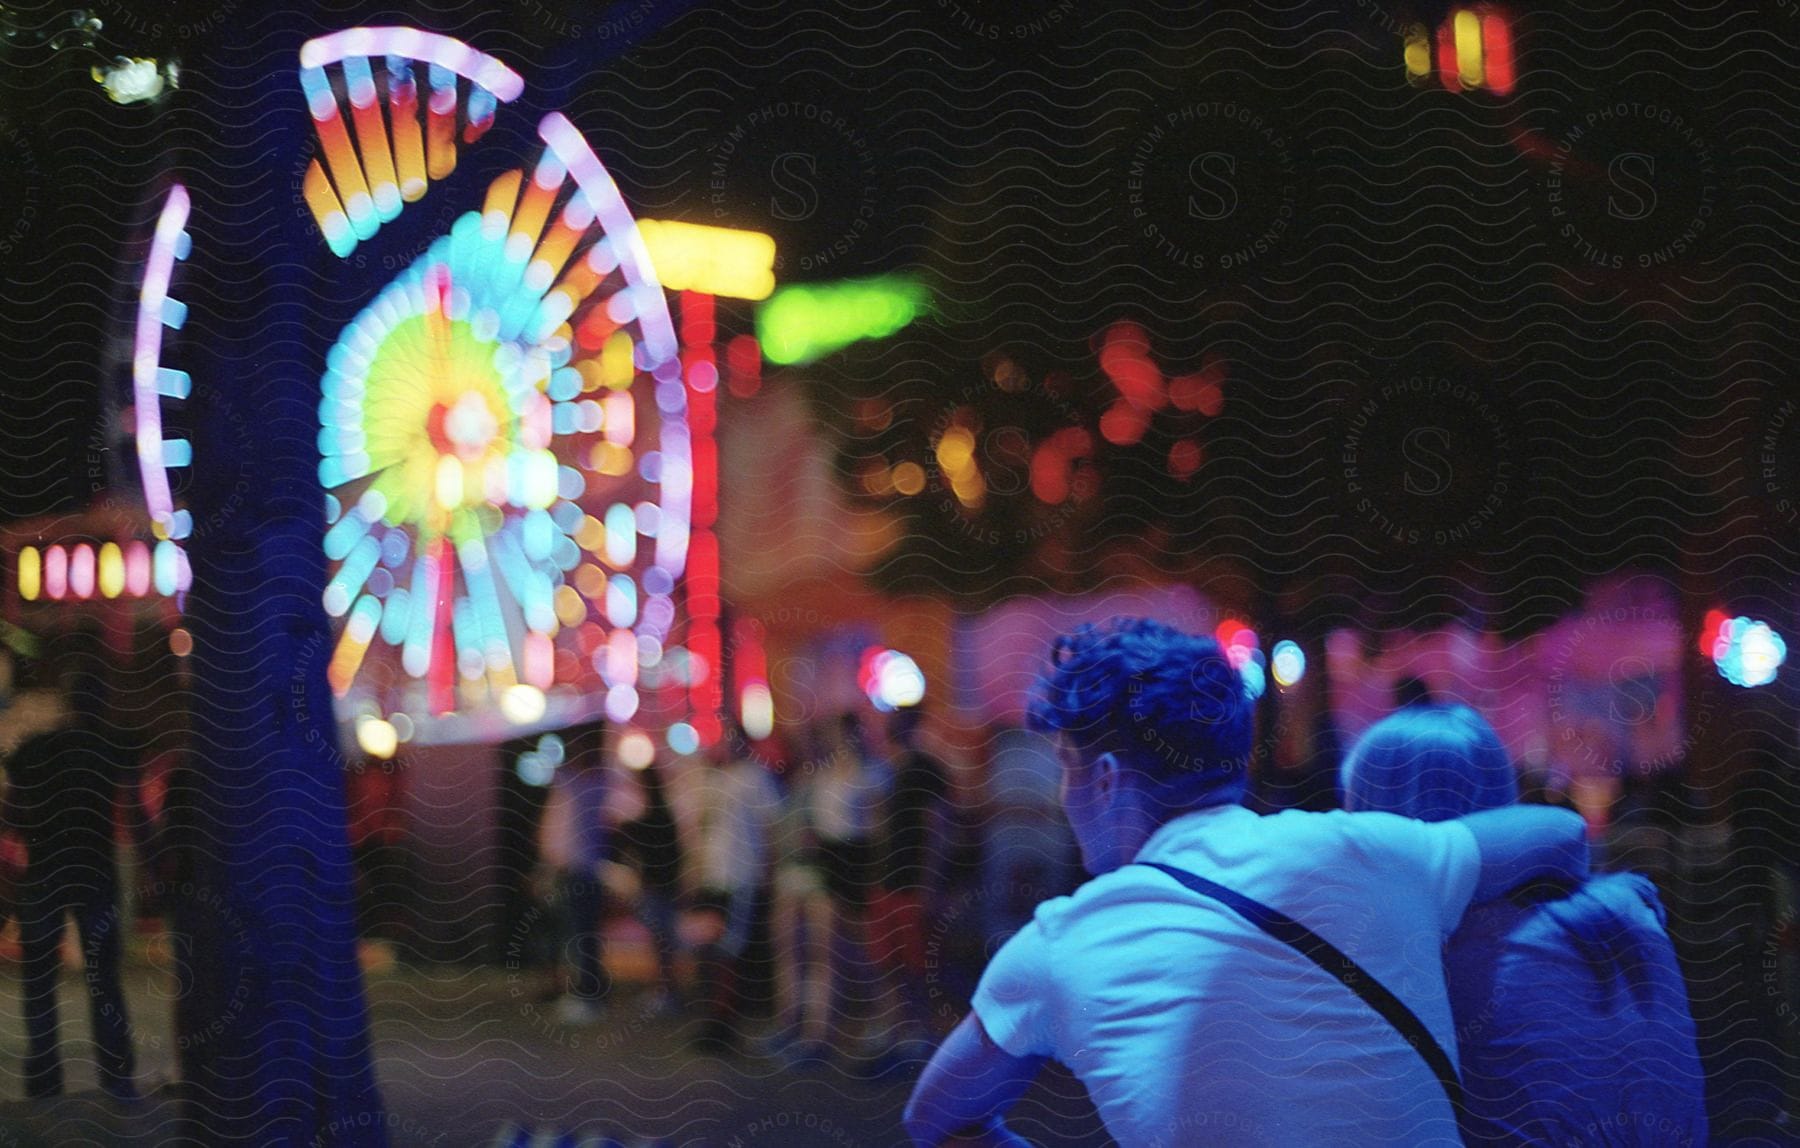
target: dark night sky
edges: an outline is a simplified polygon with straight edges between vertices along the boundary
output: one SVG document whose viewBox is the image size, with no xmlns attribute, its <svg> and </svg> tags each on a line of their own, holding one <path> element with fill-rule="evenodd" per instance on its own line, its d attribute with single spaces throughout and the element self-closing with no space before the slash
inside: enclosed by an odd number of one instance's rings
<svg viewBox="0 0 1800 1148">
<path fill-rule="evenodd" d="M 130 324 L 128 260 L 168 164 L 204 166 L 204 122 L 209 44 L 302 38 L 320 27 L 408 21 L 462 35 L 518 67 L 529 91 L 451 180 L 368 248 L 365 264 L 321 289 L 320 354 L 344 316 L 388 277 L 380 259 L 417 249 L 497 170 L 519 161 L 538 113 L 560 106 L 589 134 L 640 214 L 770 229 L 781 243 L 783 282 L 923 267 L 941 291 L 937 320 L 804 376 L 851 456 L 875 448 L 843 415 L 858 396 L 894 403 L 900 421 L 928 419 L 980 378 L 981 357 L 1003 350 L 1039 381 L 1060 370 L 1071 380 L 1047 405 L 1090 420 L 1105 404 L 1089 340 L 1116 319 L 1140 321 L 1170 374 L 1197 369 L 1209 354 L 1229 364 L 1226 410 L 1200 430 L 1208 460 L 1192 482 L 1169 479 L 1159 454 L 1182 428 L 1157 423 L 1142 448 L 1108 453 L 1104 495 L 1077 523 L 1076 555 L 1154 528 L 1176 555 L 1233 556 L 1272 587 L 1323 576 L 1318 609 L 1332 615 L 1391 600 L 1395 619 L 1442 599 L 1527 629 L 1571 600 L 1591 573 L 1644 564 L 1694 583 L 1765 589 L 1800 560 L 1800 389 L 1792 384 L 1794 256 L 1784 240 L 1799 184 L 1791 127 L 1800 18 L 1794 6 L 1516 5 L 1521 84 L 1510 100 L 1406 84 L 1394 26 L 1443 11 L 1361 1 L 1252 6 L 1030 3 L 700 4 L 542 0 L 500 7 L 331 3 L 310 26 L 283 8 L 228 1 L 134 6 L 98 3 L 108 52 L 180 54 L 189 80 L 163 111 L 111 106 L 85 75 L 91 56 L 11 46 L 0 69 L 0 239 L 6 272 L 0 513 L 12 519 L 80 506 L 112 477 L 100 393 L 124 382 L 117 344 Z M 1008 589 L 1015 558 L 979 550 L 928 516 L 896 583 L 926 587 L 946 569 L 982 567 L 992 593 Z"/>
</svg>

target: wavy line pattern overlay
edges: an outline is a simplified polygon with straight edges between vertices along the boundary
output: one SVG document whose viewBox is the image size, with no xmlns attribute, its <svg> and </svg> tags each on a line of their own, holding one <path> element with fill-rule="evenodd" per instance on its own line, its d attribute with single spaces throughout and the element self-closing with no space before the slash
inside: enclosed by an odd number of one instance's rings
<svg viewBox="0 0 1800 1148">
<path fill-rule="evenodd" d="M 1789 1144 L 1800 1116 L 1800 954 L 1795 954 L 1797 673 L 1751 690 L 1728 685 L 1694 645 L 1714 607 L 1800 634 L 1800 260 L 1787 236 L 1800 203 L 1800 3 L 1507 3 L 1516 76 L 1508 92 L 1408 77 L 1408 45 L 1462 5 L 1390 1 L 740 0 L 89 0 L 95 44 L 69 36 L 71 2 L 0 4 L 0 538 L 17 681 L 1 719 L 8 743 L 58 719 L 41 691 L 74 607 L 20 598 L 15 555 L 69 526 L 139 518 L 131 329 L 157 208 L 178 180 L 191 194 L 193 250 L 176 272 L 188 319 L 162 343 L 193 389 L 163 412 L 193 444 L 194 467 L 170 469 L 173 502 L 191 512 L 192 590 L 144 600 L 107 640 L 139 650 L 113 701 L 123 744 L 146 763 L 189 737 L 205 767 L 167 779 L 176 866 L 134 849 L 124 903 L 67 941 L 62 1020 L 65 1096 L 28 1102 L 17 963 L 0 964 L 0 1145 L 209 1143 L 189 1117 L 212 1105 L 255 1145 L 902 1145 L 901 1112 L 928 1045 L 887 1041 L 908 998 L 855 962 L 831 1005 L 868 1039 L 826 1055 L 772 1038 L 719 1054 L 707 1023 L 653 993 L 654 945 L 623 912 L 606 929 L 614 991 L 599 1016 L 558 1007 L 545 947 L 563 902 L 529 885 L 527 824 L 546 798 L 510 767 L 535 746 L 403 746 L 388 766 L 367 760 L 340 726 L 325 679 L 336 639 L 321 608 L 318 380 L 336 334 L 508 170 L 537 156 L 536 123 L 561 111 L 604 161 L 632 215 L 769 233 L 781 286 L 906 272 L 929 287 L 929 315 L 809 364 L 733 366 L 718 398 L 726 658 L 761 659 L 796 785 L 832 767 L 803 733 L 856 701 L 857 654 L 879 643 L 917 656 L 955 803 L 951 882 L 928 902 L 913 998 L 932 1038 L 955 1023 L 999 938 L 1073 881 L 1068 838 L 1013 731 L 1024 668 L 1005 635 L 1125 599 L 1208 628 L 1241 617 L 1306 649 L 1307 679 L 1264 695 L 1254 765 L 1266 796 L 1330 798 L 1329 716 L 1355 733 L 1412 673 L 1485 709 L 1516 756 L 1572 776 L 1572 792 L 1646 791 L 1646 815 L 1607 840 L 1606 861 L 1656 878 L 1698 1023 L 1715 1144 Z M 300 43 L 341 28 L 402 23 L 466 41 L 518 72 L 525 91 L 428 191 L 339 260 L 312 229 L 306 177 L 318 149 L 294 70 Z M 140 1102 L 100 1094 L 81 955 L 121 937 Z M 1110 1144 L 1076 1077 L 1052 1066 L 1013 1111 L 1014 1129 L 1041 1145 Z M 350 850 L 345 796 L 401 786 L 412 833 L 395 851 Z M 179 61 L 175 89 L 147 103 L 113 103 L 89 73 L 121 57 Z M 1281 1144 L 1280 1132 L 1195 1110 L 1162 1144 Z M 779 1036 L 780 1008 L 821 989 L 751 974 L 740 987 L 756 1031 Z M 698 846 L 703 765 L 665 751 L 677 822 Z M 704 973 L 708 914 L 685 912 L 680 976 Z M 1623 1112 L 1592 1143 L 1663 1143 L 1641 1113 Z M 772 917 L 790 925 L 819 899 L 778 888 Z M 641 813 L 640 783 L 618 771 L 615 816 Z M 721 300 L 720 330 L 750 332 L 752 306 Z M 982 843 L 1037 859 L 984 870 Z M 637 895 L 614 871 L 614 907 Z"/>
</svg>

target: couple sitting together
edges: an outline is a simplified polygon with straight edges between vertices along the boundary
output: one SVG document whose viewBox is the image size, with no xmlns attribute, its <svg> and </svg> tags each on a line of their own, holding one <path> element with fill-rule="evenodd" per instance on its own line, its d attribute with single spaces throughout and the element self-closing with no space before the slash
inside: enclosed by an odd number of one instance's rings
<svg viewBox="0 0 1800 1148">
<path fill-rule="evenodd" d="M 1033 724 L 1056 734 L 1063 756 L 1062 801 L 1092 878 L 1070 896 L 1051 899 L 995 955 L 975 990 L 972 1011 L 937 1049 L 905 1111 L 915 1143 L 1025 1144 L 1003 1117 L 1049 1058 L 1082 1080 L 1110 1134 L 1125 1148 L 1183 1145 L 1704 1145 L 1704 1091 L 1685 991 L 1653 886 L 1632 873 L 1590 877 L 1584 822 L 1571 811 L 1519 804 L 1516 777 L 1492 726 L 1466 705 L 1409 705 L 1366 731 L 1340 772 L 1346 812 L 1257 814 L 1242 806 L 1253 739 L 1252 702 L 1217 643 L 1147 620 L 1122 620 L 1059 638 L 1033 704 Z"/>
</svg>

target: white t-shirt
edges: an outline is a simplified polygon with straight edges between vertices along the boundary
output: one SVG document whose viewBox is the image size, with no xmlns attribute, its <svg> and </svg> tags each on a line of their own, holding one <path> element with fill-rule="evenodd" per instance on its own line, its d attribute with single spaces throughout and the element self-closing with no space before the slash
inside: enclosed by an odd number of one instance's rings
<svg viewBox="0 0 1800 1148">
<path fill-rule="evenodd" d="M 1145 866 L 1129 865 L 1038 906 L 1034 918 L 996 954 L 979 983 L 972 1006 L 989 1034 L 1009 1054 L 1056 1058 L 1084 1082 L 1112 1137 L 1127 1148 L 1166 1148 L 1173 1145 L 1460 1145 L 1451 1108 L 1428 1065 L 1370 1005 L 1317 965 L 1220 904 Z M 1456 1052 L 1441 949 L 1474 892 L 1481 864 L 1474 836 L 1459 822 L 1424 823 L 1382 813 L 1282 813 L 1264 818 L 1241 806 L 1221 806 L 1178 817 L 1157 830 L 1137 858 L 1182 867 L 1292 916 L 1354 959 L 1414 1011 L 1453 1058 Z"/>
<path fill-rule="evenodd" d="M 726 891 L 753 888 L 763 881 L 768 862 L 769 840 L 781 798 L 773 780 L 759 763 L 740 759 L 723 766 L 708 768 L 702 793 L 699 862 L 700 882 L 703 888 Z"/>
<path fill-rule="evenodd" d="M 875 827 L 881 804 L 891 781 L 891 772 L 884 767 L 858 760 L 833 762 L 821 770 L 812 783 L 812 824 L 819 837 L 834 842 L 863 842 L 869 839 Z"/>
</svg>

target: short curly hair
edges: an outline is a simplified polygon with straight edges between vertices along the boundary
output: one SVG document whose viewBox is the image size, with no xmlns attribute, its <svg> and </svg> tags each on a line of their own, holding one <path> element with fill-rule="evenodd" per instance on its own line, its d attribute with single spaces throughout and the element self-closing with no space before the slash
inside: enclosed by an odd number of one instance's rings
<svg viewBox="0 0 1800 1148">
<path fill-rule="evenodd" d="M 1147 618 L 1115 618 L 1100 626 L 1088 624 L 1053 641 L 1050 671 L 1039 677 L 1030 710 L 1031 725 L 1040 731 L 1062 733 L 1088 751 L 1114 753 L 1155 787 L 1175 787 L 1212 800 L 1237 799 L 1246 785 L 1253 734 L 1253 703 L 1241 678 L 1215 639 L 1186 633 Z"/>
</svg>

